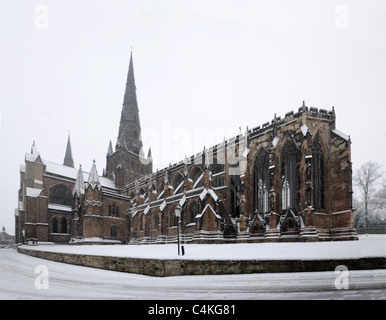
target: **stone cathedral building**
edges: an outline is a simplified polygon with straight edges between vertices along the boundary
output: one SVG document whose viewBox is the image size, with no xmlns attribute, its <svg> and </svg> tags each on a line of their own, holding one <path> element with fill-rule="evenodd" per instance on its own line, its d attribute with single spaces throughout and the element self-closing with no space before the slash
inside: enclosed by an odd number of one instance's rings
<svg viewBox="0 0 386 320">
<path fill-rule="evenodd" d="M 102 176 L 98 174 L 97 164 L 90 160 L 88 171 L 81 167 L 75 169 L 69 136 L 63 164 L 58 164 L 44 159 L 34 142 L 29 153 L 25 153 L 25 163 L 20 166 L 20 188 L 18 194 L 19 205 L 15 212 L 16 242 L 24 242 L 31 238 L 44 242 L 67 243 L 164 243 L 175 242 L 179 228 L 182 240 L 188 243 L 201 243 L 357 240 L 357 235 L 353 226 L 351 144 L 350 138 L 336 129 L 336 118 L 334 107 L 330 111 L 306 106 L 304 102 L 298 109 L 247 131 L 161 170 L 153 171 L 151 151 L 146 156 L 142 150 L 141 129 L 134 74 L 133 61 L 131 54 L 117 141 L 114 149 L 111 140 L 107 150 L 106 163 Z M 182 209 L 181 218 L 177 219 L 175 213 L 176 206 Z"/>
</svg>

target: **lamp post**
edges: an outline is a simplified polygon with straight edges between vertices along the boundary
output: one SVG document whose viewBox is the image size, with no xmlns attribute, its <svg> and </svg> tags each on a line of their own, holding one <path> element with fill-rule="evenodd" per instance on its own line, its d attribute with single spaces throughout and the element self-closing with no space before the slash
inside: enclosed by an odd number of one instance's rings
<svg viewBox="0 0 386 320">
<path fill-rule="evenodd" d="M 182 208 L 178 205 L 175 208 L 175 215 L 178 220 L 177 223 L 177 232 L 178 248 L 178 255 L 180 255 L 180 243 L 179 230 L 179 226 L 181 215 Z"/>
</svg>

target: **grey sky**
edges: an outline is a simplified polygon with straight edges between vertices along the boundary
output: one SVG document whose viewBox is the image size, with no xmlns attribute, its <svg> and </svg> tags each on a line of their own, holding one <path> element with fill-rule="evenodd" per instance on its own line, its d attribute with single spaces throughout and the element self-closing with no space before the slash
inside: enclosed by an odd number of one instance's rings
<svg viewBox="0 0 386 320">
<path fill-rule="evenodd" d="M 13 212 L 17 204 L 17 193 L 19 186 L 19 167 L 34 140 L 44 159 L 62 164 L 69 130 L 71 135 L 75 166 L 90 170 L 94 157 L 100 175 L 103 169 L 109 141 L 116 142 L 131 47 L 133 47 L 134 68 L 145 152 L 151 146 L 156 169 L 178 161 L 233 136 L 247 127 L 251 128 L 273 119 L 274 113 L 283 117 L 286 112 L 298 109 L 304 99 L 307 105 L 330 110 L 334 105 L 337 116 L 337 129 L 351 136 L 353 170 L 368 160 L 377 161 L 386 168 L 386 89 L 386 1 L 374 1 L 251 1 L 230 0 L 160 1 L 96 1 L 0 0 L 0 151 L 0 222 L 13 234 Z"/>
</svg>

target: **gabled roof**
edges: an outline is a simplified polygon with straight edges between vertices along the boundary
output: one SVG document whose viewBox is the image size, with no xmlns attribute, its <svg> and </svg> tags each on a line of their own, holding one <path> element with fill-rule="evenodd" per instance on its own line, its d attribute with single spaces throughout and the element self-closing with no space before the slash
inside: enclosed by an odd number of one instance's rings
<svg viewBox="0 0 386 320">
<path fill-rule="evenodd" d="M 208 189 L 205 188 L 201 193 L 200 196 L 199 195 L 201 202 L 205 197 L 208 193 L 209 193 L 214 200 L 217 201 L 218 201 L 218 197 L 215 192 L 212 188 Z"/>
<path fill-rule="evenodd" d="M 221 216 L 216 213 L 214 209 L 209 205 L 211 204 L 207 204 L 200 214 L 197 214 L 195 218 L 201 218 L 205 213 L 207 209 L 214 214 L 217 219 L 221 219 Z"/>
<path fill-rule="evenodd" d="M 350 141 L 350 137 L 342 132 L 336 129 L 332 129 L 331 131 L 336 135 L 343 139 L 347 141 Z"/>
<path fill-rule="evenodd" d="M 48 161 L 43 159 L 43 163 L 46 167 L 46 173 L 48 173 L 71 179 L 76 180 L 78 174 L 78 170 L 73 168 L 64 166 L 53 162 Z M 114 181 L 104 177 L 99 177 L 99 181 L 100 181 L 102 187 L 111 188 L 111 189 L 115 189 L 115 185 Z M 85 182 L 89 179 L 89 173 L 84 171 L 83 172 Z"/>
</svg>

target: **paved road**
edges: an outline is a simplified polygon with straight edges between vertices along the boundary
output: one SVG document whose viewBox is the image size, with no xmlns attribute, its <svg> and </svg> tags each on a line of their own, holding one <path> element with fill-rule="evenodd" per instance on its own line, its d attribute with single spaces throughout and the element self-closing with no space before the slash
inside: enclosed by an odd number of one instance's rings
<svg viewBox="0 0 386 320">
<path fill-rule="evenodd" d="M 59 263 L 32 257 L 21 254 L 12 249 L 0 249 L 0 299 L 148 299 L 208 299 L 212 300 L 265 299 L 386 299 L 386 270 L 375 270 L 349 271 L 347 281 L 348 289 L 336 290 L 335 283 L 338 275 L 333 272 L 288 273 L 272 274 L 197 276 L 188 276 L 160 278 L 102 270 Z M 342 286 L 344 281 L 339 282 Z"/>
</svg>

